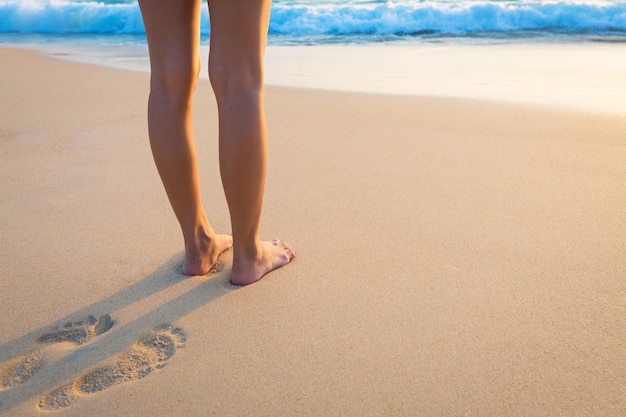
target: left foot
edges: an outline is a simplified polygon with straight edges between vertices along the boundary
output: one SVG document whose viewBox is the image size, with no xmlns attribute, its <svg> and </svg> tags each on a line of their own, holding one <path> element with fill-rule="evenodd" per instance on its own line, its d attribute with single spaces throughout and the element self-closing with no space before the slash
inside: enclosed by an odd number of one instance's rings
<svg viewBox="0 0 626 417">
<path fill-rule="evenodd" d="M 215 235 L 211 238 L 201 238 L 197 244 L 192 247 L 187 244 L 185 259 L 183 266 L 183 273 L 191 276 L 202 275 L 206 275 L 216 263 L 220 254 L 232 247 L 232 237 L 229 235 Z"/>
</svg>

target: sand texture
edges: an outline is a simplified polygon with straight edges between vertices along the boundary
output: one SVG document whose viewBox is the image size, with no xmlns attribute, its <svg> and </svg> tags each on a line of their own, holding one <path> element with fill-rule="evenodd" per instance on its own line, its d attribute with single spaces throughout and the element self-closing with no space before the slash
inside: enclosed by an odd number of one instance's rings
<svg viewBox="0 0 626 417">
<path fill-rule="evenodd" d="M 227 282 L 232 254 L 224 254 L 216 271 L 202 278 L 181 275 L 182 239 L 154 166 L 147 141 L 146 110 L 149 75 L 55 60 L 25 51 L 0 48 L 0 415 L 14 416 L 482 416 L 625 416 L 626 408 L 626 116 L 464 100 L 373 95 L 270 88 L 266 95 L 271 154 L 262 235 L 292 243 L 300 257 L 251 287 L 237 288 Z M 205 205 L 216 231 L 231 231 L 217 165 L 216 110 L 208 82 L 202 80 L 197 88 L 195 122 Z"/>
</svg>

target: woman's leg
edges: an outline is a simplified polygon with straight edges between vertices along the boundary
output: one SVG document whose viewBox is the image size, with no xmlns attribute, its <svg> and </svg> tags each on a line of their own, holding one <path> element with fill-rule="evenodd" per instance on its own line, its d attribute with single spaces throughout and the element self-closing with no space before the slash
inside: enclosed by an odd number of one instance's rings
<svg viewBox="0 0 626 417">
<path fill-rule="evenodd" d="M 186 255 L 183 272 L 190 275 L 205 275 L 215 263 L 219 254 L 232 246 L 231 236 L 216 235 L 208 221 L 201 201 L 199 180 L 192 126 L 192 98 L 200 69 L 199 46 L 201 0 L 139 0 L 149 47 L 151 67 L 150 93 L 148 107 L 148 122 L 150 142 L 154 159 L 170 202 L 181 227 L 185 243 Z"/>
<path fill-rule="evenodd" d="M 278 241 L 264 242 L 259 240 L 259 228 L 265 183 L 267 154 L 267 142 L 263 98 L 263 59 L 269 19 L 270 0 L 208 0 L 211 29 L 209 63 L 209 75 L 217 100 L 219 116 L 220 167 L 223 185 L 230 212 L 233 231 L 234 258 L 230 282 L 237 285 L 246 285 L 257 281 L 268 272 L 286 264 L 295 256 L 295 251 L 289 246 Z"/>
</svg>

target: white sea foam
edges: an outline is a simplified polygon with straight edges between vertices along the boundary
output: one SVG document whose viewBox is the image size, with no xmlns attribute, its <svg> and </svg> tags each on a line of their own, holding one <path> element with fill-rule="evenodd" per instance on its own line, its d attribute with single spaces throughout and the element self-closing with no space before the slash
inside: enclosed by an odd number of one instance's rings
<svg viewBox="0 0 626 417">
<path fill-rule="evenodd" d="M 270 28 L 270 39 L 266 62 L 266 82 L 271 85 L 378 93 L 473 98 L 626 113 L 626 89 L 623 79 L 626 67 L 626 0 L 543 1 L 533 0 L 435 0 L 431 1 L 387 0 L 274 0 Z M 140 13 L 136 0 L 109 0 L 98 2 L 86 0 L 0 0 L 0 44 L 10 42 L 34 44 L 35 48 L 70 59 L 145 71 L 150 69 Z M 207 54 L 208 15 L 205 4 L 202 9 L 203 57 Z M 605 43 L 578 42 L 582 39 L 613 41 Z M 395 39 L 410 39 L 418 42 L 386 42 Z"/>
<path fill-rule="evenodd" d="M 350 43 L 377 42 L 398 38 L 485 37 L 492 38 L 583 35 L 626 38 L 626 2 L 619 0 L 546 1 L 532 0 L 434 0 L 424 1 L 416 0 L 388 1 L 274 0 L 270 25 L 270 42 L 283 43 Z M 0 0 L 0 34 L 37 34 L 60 35 L 76 34 L 93 35 L 142 35 L 144 31 L 137 1 L 123 0 L 93 1 L 79 0 Z M 202 7 L 202 29 L 204 36 L 210 33 L 207 8 Z"/>
</svg>

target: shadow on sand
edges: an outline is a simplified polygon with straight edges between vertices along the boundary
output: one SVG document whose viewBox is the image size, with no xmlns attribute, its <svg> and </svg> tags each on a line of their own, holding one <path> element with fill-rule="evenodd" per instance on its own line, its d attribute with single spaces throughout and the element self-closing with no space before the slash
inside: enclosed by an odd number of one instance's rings
<svg viewBox="0 0 626 417">
<path fill-rule="evenodd" d="M 182 274 L 180 266 L 183 257 L 179 254 L 138 282 L 114 294 L 57 321 L 0 346 L 0 413 L 4 413 L 35 397 L 40 410 L 52 411 L 73 404 L 82 396 L 101 391 L 113 385 L 145 377 L 154 370 L 164 366 L 164 362 L 174 354 L 177 348 L 183 345 L 186 338 L 184 330 L 173 326 L 174 322 L 218 298 L 238 288 L 229 283 L 229 271 L 223 268 L 210 274 L 191 289 L 121 327 L 115 321 L 115 312 L 191 278 Z M 60 359 L 46 363 L 45 352 L 48 345 L 66 342 L 74 344 L 72 351 Z M 87 371 L 104 360 L 112 364 Z"/>
</svg>

